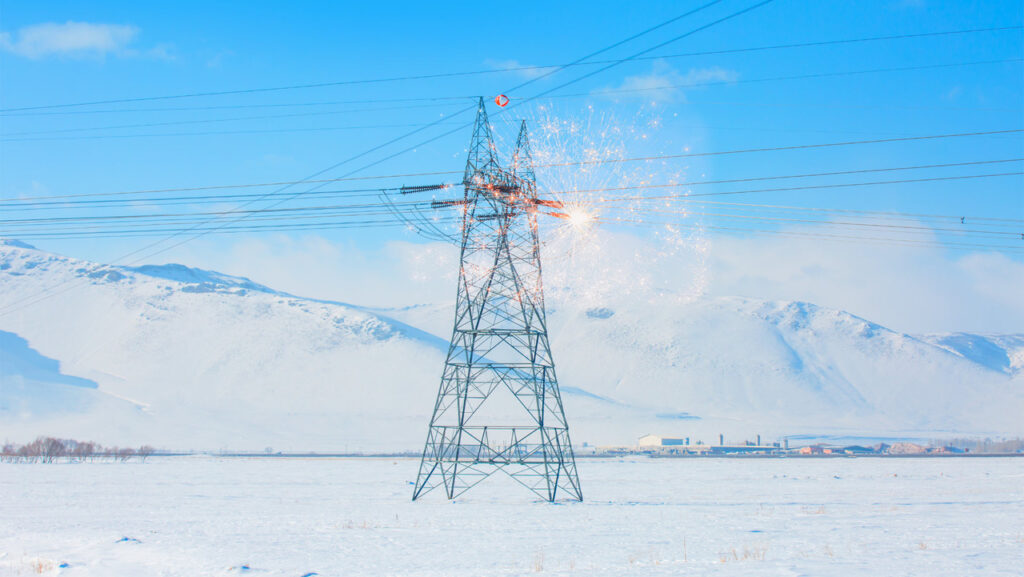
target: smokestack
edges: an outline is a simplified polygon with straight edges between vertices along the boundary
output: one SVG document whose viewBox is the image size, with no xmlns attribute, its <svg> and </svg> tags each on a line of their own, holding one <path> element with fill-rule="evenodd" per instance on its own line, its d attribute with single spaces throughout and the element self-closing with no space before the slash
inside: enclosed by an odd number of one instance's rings
<svg viewBox="0 0 1024 577">
<path fill-rule="evenodd" d="M 756 444 L 757 446 L 761 446 L 761 437 L 759 433 L 757 436 L 757 440 Z"/>
<path fill-rule="evenodd" d="M 720 433 L 719 437 L 720 443 L 719 441 L 720 446 L 723 446 L 724 444 L 724 435 Z"/>
</svg>

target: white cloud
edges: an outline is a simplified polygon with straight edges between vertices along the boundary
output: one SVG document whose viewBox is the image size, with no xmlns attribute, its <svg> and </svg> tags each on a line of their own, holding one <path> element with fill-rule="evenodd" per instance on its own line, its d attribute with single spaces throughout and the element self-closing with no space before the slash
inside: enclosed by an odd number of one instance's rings
<svg viewBox="0 0 1024 577">
<path fill-rule="evenodd" d="M 683 74 L 663 60 L 657 60 L 653 63 L 651 73 L 626 77 L 621 85 L 608 89 L 605 94 L 613 98 L 637 98 L 645 100 L 668 101 L 684 97 L 686 89 L 698 88 L 711 83 L 734 82 L 739 77 L 737 72 L 718 67 L 694 68 Z"/>
<path fill-rule="evenodd" d="M 458 247 L 440 244 L 427 244 L 393 241 L 373 250 L 362 249 L 353 244 L 334 242 L 318 235 L 291 236 L 282 234 L 233 242 L 225 246 L 217 239 L 190 244 L 163 257 L 165 262 L 176 262 L 246 277 L 275 289 L 306 297 L 341 301 L 364 306 L 402 306 L 419 303 L 443 302 L 452 296 L 456 282 Z"/>
<path fill-rule="evenodd" d="M 128 48 L 139 34 L 139 28 L 129 25 L 101 24 L 69 21 L 65 23 L 45 23 L 28 26 L 19 29 L 15 35 L 5 32 L 0 34 L 0 49 L 31 59 L 38 59 L 54 56 L 59 56 L 79 58 L 86 57 L 103 57 L 107 55 L 130 56 L 140 54 Z M 147 52 L 147 56 L 162 58 L 170 57 L 167 45 L 161 45 Z"/>
<path fill-rule="evenodd" d="M 206 66 L 212 68 L 219 68 L 223 65 L 224 60 L 234 55 L 234 52 L 230 50 L 221 50 L 215 54 L 211 57 L 207 59 Z"/>
<path fill-rule="evenodd" d="M 162 43 L 140 53 L 136 51 L 130 50 L 125 51 L 125 56 L 141 56 L 157 60 L 171 61 L 176 60 L 175 47 L 172 43 Z"/>
<path fill-rule="evenodd" d="M 525 79 L 531 79 L 539 77 L 552 69 L 550 68 L 537 67 L 533 65 L 522 64 L 516 60 L 501 60 L 485 59 L 484 64 L 489 67 L 495 70 L 506 70 L 515 75 Z"/>
</svg>

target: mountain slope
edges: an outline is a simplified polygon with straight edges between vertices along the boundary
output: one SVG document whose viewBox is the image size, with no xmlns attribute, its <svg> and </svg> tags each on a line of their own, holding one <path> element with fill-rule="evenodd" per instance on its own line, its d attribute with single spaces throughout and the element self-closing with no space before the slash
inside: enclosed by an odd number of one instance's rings
<svg viewBox="0 0 1024 577">
<path fill-rule="evenodd" d="M 643 420 L 644 430 L 669 435 L 714 438 L 719 432 L 749 438 L 759 433 L 775 436 L 823 433 L 857 436 L 946 436 L 954 432 L 969 434 L 1022 434 L 1024 426 L 1018 416 L 1024 411 L 1024 380 L 1018 368 L 1008 373 L 991 368 L 992 352 L 985 363 L 932 342 L 940 336 L 918 337 L 895 332 L 845 312 L 799 302 L 771 302 L 740 298 L 705 298 L 691 302 L 654 304 L 624 300 L 595 309 L 575 306 L 571 301 L 559 303 L 549 311 L 549 327 L 561 381 L 657 418 Z M 443 327 L 452 314 L 450 307 L 413 307 L 388 313 L 417 326 Z M 1024 355 L 1024 335 L 985 337 L 1009 359 Z"/>
<path fill-rule="evenodd" d="M 422 442 L 442 365 L 453 312 L 449 305 L 425 305 L 385 311 L 301 298 L 241 278 L 180 266 L 109 267 L 51 254 L 9 242 L 0 246 L 0 300 L 5 304 L 28 300 L 50 286 L 68 289 L 59 296 L 0 317 L 4 348 L 0 373 L 0 437 L 21 441 L 37 434 L 65 435 L 111 443 L 146 443 L 175 448 L 350 450 L 414 449 Z M 562 297 L 549 299 L 549 331 L 575 442 L 627 444 L 647 432 L 712 440 L 721 431 L 731 438 L 814 433 L 887 436 L 1024 433 L 1018 416 L 1024 412 L 1024 335 L 904 335 L 843 312 L 807 304 L 724 297 L 654 304 L 624 300 L 586 308 Z M 25 377 L 29 359 L 46 369 Z"/>
<path fill-rule="evenodd" d="M 140 429 L 120 427 L 118 416 L 97 414 L 87 427 L 80 424 L 81 415 L 43 413 L 20 419 L 12 428 L 78 436 L 92 436 L 107 442 L 129 442 L 111 437 L 128 433 L 143 440 L 173 447 L 305 447 L 377 446 L 378 426 L 387 426 L 387 405 L 394 400 L 417 397 L 417 406 L 428 407 L 431 394 L 407 383 L 408 374 L 435 373 L 444 341 L 429 338 L 412 327 L 347 305 L 308 301 L 266 289 L 249 281 L 173 266 L 130 269 L 103 266 L 18 247 L 6 247 L 0 258 L 3 303 L 17 302 L 57 283 L 81 283 L 57 297 L 6 316 L 1 323 L 48 357 L 60 360 L 61 373 L 95 381 L 100 391 L 144 406 L 145 420 Z"/>
</svg>

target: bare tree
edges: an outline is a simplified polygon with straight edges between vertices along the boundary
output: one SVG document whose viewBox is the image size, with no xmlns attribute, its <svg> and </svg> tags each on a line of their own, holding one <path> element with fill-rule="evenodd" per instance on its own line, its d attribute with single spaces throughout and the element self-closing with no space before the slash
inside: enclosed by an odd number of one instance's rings
<svg viewBox="0 0 1024 577">
<path fill-rule="evenodd" d="M 33 463 L 37 462 L 52 463 L 64 457 L 68 462 L 83 462 L 100 458 L 108 458 L 114 461 L 126 462 L 137 456 L 143 463 L 149 457 L 155 454 L 155 448 L 149 445 L 144 445 L 136 449 L 126 447 L 122 449 L 116 446 L 106 447 L 94 442 L 41 436 L 25 446 L 7 442 L 0 447 L 0 461 Z"/>
<path fill-rule="evenodd" d="M 76 444 L 72 452 L 72 454 L 75 459 L 83 462 L 88 459 L 91 458 L 96 451 L 96 443 L 89 441 L 91 442 L 80 442 Z"/>
<path fill-rule="evenodd" d="M 30 462 L 34 462 L 38 460 L 44 459 L 44 437 L 39 437 L 34 441 L 22 447 L 18 452 L 23 453 L 26 460 Z"/>
<path fill-rule="evenodd" d="M 66 454 L 66 450 L 64 442 L 59 439 L 49 437 L 41 438 L 42 444 L 42 453 L 43 461 L 50 464 Z"/>
<path fill-rule="evenodd" d="M 131 457 L 135 455 L 135 450 L 131 448 L 122 448 L 117 451 L 116 455 L 118 459 L 122 462 L 128 461 Z"/>
<path fill-rule="evenodd" d="M 147 445 L 143 445 L 137 449 L 136 453 L 142 462 L 145 462 L 146 458 L 154 454 L 155 450 L 152 446 Z"/>
</svg>

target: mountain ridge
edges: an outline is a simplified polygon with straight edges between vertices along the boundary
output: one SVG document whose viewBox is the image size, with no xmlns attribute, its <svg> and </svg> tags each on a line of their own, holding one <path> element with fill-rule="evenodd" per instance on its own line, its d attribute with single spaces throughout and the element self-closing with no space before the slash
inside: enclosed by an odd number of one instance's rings
<svg viewBox="0 0 1024 577">
<path fill-rule="evenodd" d="M 22 243 L 0 243 L 0 297 L 16 304 L 57 284 L 79 283 L 62 297 L 0 317 L 0 328 L 47 358 L 60 362 L 60 373 L 95 382 L 97 399 L 81 410 L 2 412 L 33 386 L 23 377 L 1 376 L 0 436 L 62 433 L 107 442 L 142 442 L 176 448 L 410 449 L 422 442 L 448 342 L 453 304 L 423 304 L 384 309 L 295 296 L 237 276 L 175 264 L 113 267 L 40 251 Z M 769 301 L 737 297 L 707 297 L 684 303 L 646 303 L 619 297 L 595 306 L 560 297 L 549 305 L 549 332 L 575 442 L 626 444 L 647 431 L 710 438 L 719 430 L 731 437 L 804 433 L 903 434 L 1022 434 L 1016 411 L 1024 409 L 1024 334 L 998 335 L 907 335 L 847 312 L 798 301 Z M 35 383 L 53 396 L 64 390 L 57 382 Z"/>
</svg>

